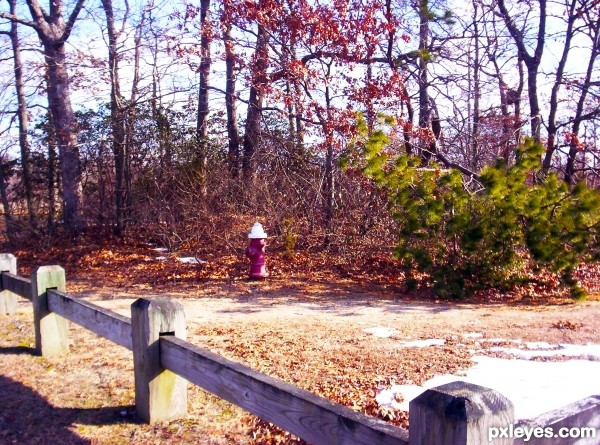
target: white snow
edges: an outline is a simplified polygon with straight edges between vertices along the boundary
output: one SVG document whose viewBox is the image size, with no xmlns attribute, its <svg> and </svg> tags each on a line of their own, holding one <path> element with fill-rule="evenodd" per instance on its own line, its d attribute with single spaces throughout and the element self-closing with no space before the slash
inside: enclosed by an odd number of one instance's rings
<svg viewBox="0 0 600 445">
<path fill-rule="evenodd" d="M 373 335 L 377 337 L 386 338 L 387 338 L 393 335 L 393 334 L 397 331 L 391 328 L 381 326 L 377 326 L 375 327 L 362 329 L 364 330 L 362 331 Z"/>
<path fill-rule="evenodd" d="M 182 263 L 189 264 L 202 264 L 206 263 L 206 261 L 200 260 L 194 257 L 181 257 L 177 258 L 177 260 Z"/>
<path fill-rule="evenodd" d="M 421 394 L 423 390 L 421 387 L 413 385 L 393 385 L 391 388 L 379 390 L 376 396 L 376 400 L 379 405 L 388 409 L 401 410 L 408 410 L 407 406 L 407 400 L 411 400 Z M 399 402 L 396 399 L 396 394 L 401 395 L 403 401 Z"/>
<path fill-rule="evenodd" d="M 504 343 L 508 342 L 513 343 L 518 343 L 518 344 L 522 343 L 522 340 L 518 339 L 519 340 L 509 340 L 502 338 L 482 338 L 477 341 L 479 342 L 500 343 L 504 342 Z"/>
<path fill-rule="evenodd" d="M 395 400 L 395 394 L 399 393 L 402 394 L 400 390 L 396 389 L 400 386 L 399 385 L 395 385 L 388 389 L 384 388 L 379 388 L 375 398 L 376 402 L 381 406 L 387 408 L 393 409 L 400 410 L 402 405 Z"/>
<path fill-rule="evenodd" d="M 445 339 L 423 339 L 425 340 L 404 341 L 399 343 L 399 347 L 412 347 L 419 348 L 431 346 L 440 346 L 445 344 Z"/>
<path fill-rule="evenodd" d="M 550 349 L 554 348 L 554 346 L 547 342 L 526 342 L 525 345 L 528 349 Z"/>
<path fill-rule="evenodd" d="M 185 264 L 204 264 L 207 262 L 206 261 L 199 259 L 195 257 L 178 257 L 177 260 L 178 261 Z M 166 253 L 170 251 L 166 248 L 161 247 L 159 248 L 152 249 L 158 252 Z M 167 260 L 167 256 L 158 256 L 154 259 L 158 261 L 163 261 Z"/>
<path fill-rule="evenodd" d="M 466 371 L 466 375 L 459 376 L 453 375 L 436 376 L 426 382 L 422 387 L 414 385 L 396 385 L 378 392 L 376 399 L 380 405 L 395 409 L 408 410 L 409 401 L 427 389 L 459 380 L 495 389 L 514 402 L 516 419 L 529 419 L 595 394 L 600 394 L 600 361 L 574 360 L 555 362 L 544 362 L 515 359 L 504 359 L 481 356 L 474 356 L 475 366 Z M 597 357 L 600 345 L 561 345 L 569 347 L 557 351 L 578 351 L 576 355 Z M 396 392 L 400 395 L 401 403 L 396 402 L 395 397 Z"/>
<path fill-rule="evenodd" d="M 390 388 L 379 388 L 375 398 L 380 406 L 391 409 L 408 411 L 410 401 L 427 389 L 456 381 L 463 381 L 494 389 L 510 399 L 514 405 L 516 419 L 530 419 L 593 395 L 600 395 L 600 344 L 575 345 L 571 344 L 553 344 L 546 342 L 527 342 L 498 338 L 487 339 L 474 332 L 462 333 L 462 338 L 473 338 L 479 347 L 486 343 L 512 343 L 516 347 L 491 347 L 487 350 L 511 354 L 518 358 L 506 359 L 477 355 L 473 356 L 474 366 L 459 375 L 442 375 L 433 377 L 421 386 L 413 385 L 394 385 Z M 398 342 L 399 347 L 421 347 L 445 345 L 444 339 L 423 339 L 413 341 L 407 340 Z M 395 333 L 393 329 L 379 326 L 363 330 L 379 337 L 388 337 Z M 557 356 L 570 357 L 575 359 L 564 361 L 531 361 L 536 357 L 554 357 Z M 481 349 L 468 351 L 474 354 L 481 353 Z M 455 345 L 460 348 L 468 345 Z"/>
<path fill-rule="evenodd" d="M 483 334 L 478 332 L 466 332 L 468 333 L 463 333 L 461 334 L 463 338 L 478 338 L 483 337 Z"/>
<path fill-rule="evenodd" d="M 550 357 L 557 356 L 578 357 L 590 360 L 600 360 L 600 345 L 595 345 L 591 344 L 585 345 L 580 345 L 562 344 L 556 345 L 537 343 L 538 344 L 525 343 L 529 349 L 510 348 L 500 347 L 493 347 L 489 349 L 491 351 L 504 352 L 523 359 L 531 359 L 535 357 Z"/>
</svg>

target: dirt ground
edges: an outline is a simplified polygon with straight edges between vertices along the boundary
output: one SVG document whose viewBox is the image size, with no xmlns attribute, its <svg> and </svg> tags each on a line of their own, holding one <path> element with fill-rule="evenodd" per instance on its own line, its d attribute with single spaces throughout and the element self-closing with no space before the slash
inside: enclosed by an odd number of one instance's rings
<svg viewBox="0 0 600 445">
<path fill-rule="evenodd" d="M 334 284 L 288 280 L 284 283 L 236 281 L 190 286 L 165 292 L 142 285 L 129 289 L 107 287 L 91 294 L 89 281 L 70 281 L 69 293 L 129 316 L 129 307 L 136 298 L 167 294 L 183 303 L 188 321 L 188 339 L 197 345 L 370 415 L 378 416 L 400 426 L 407 427 L 407 413 L 382 410 L 375 401 L 376 389 L 393 384 L 420 384 L 437 374 L 461 372 L 472 365 L 470 348 L 487 355 L 478 338 L 464 338 L 462 333 L 481 333 L 484 338 L 581 344 L 600 343 L 600 301 L 576 302 L 560 300 L 551 305 L 459 304 L 444 302 L 421 302 L 397 297 L 394 293 L 343 282 Z M 188 418 L 149 426 L 137 423 L 134 414 L 133 366 L 130 352 L 72 324 L 70 328 L 71 354 L 59 359 L 44 359 L 33 354 L 32 314 L 30 304 L 23 299 L 15 316 L 0 316 L 0 444 L 189 444 L 259 444 L 304 443 L 194 386 L 190 386 Z M 401 340 L 446 339 L 444 347 L 401 348 Z M 395 329 L 389 338 L 380 338 L 362 330 L 378 326 Z M 503 344 L 499 340 L 484 346 Z"/>
</svg>

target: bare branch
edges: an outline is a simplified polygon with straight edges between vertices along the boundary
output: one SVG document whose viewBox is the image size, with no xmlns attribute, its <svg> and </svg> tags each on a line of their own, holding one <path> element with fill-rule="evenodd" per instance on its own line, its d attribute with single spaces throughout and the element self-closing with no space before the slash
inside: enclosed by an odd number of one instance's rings
<svg viewBox="0 0 600 445">
<path fill-rule="evenodd" d="M 30 21 L 24 19 L 14 15 L 3 12 L 0 12 L 0 18 L 3 18 L 12 21 L 12 22 L 16 22 L 29 27 L 33 28 L 37 30 L 39 29 L 37 23 Z M 0 33 L 8 35 L 8 32 L 2 31 Z"/>
<path fill-rule="evenodd" d="M 70 34 L 80 12 L 84 6 L 85 0 L 78 0 L 76 5 L 70 15 L 65 27 L 64 33 L 61 37 L 61 42 L 66 42 Z"/>
</svg>

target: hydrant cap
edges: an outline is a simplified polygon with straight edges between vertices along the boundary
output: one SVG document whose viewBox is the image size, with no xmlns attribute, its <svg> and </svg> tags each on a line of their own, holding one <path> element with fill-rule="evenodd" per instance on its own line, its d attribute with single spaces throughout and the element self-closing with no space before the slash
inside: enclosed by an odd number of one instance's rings
<svg viewBox="0 0 600 445">
<path fill-rule="evenodd" d="M 264 232 L 263 225 L 256 221 L 252 228 L 250 233 L 248 234 L 248 238 L 251 239 L 266 239 L 268 235 Z"/>
</svg>

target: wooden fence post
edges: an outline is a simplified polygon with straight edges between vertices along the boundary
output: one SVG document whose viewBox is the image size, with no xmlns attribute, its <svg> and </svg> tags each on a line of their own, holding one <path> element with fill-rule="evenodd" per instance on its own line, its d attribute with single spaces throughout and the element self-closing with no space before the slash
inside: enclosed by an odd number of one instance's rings
<svg viewBox="0 0 600 445">
<path fill-rule="evenodd" d="M 17 304 L 17 295 L 12 292 L 5 290 L 1 286 L 0 297 L 0 315 L 9 315 L 16 312 Z M 12 274 L 17 274 L 17 258 L 13 255 L 4 253 L 0 255 L 0 272 L 8 272 Z M 0 281 L 0 287 L 1 285 L 1 279 Z"/>
<path fill-rule="evenodd" d="M 151 299 L 140 298 L 131 305 L 132 338 L 135 380 L 135 401 L 137 415 L 145 422 L 152 423 L 185 416 L 187 412 L 187 381 L 181 377 L 163 368 L 161 364 L 159 339 L 161 335 L 173 335 L 178 338 L 186 339 L 185 317 L 182 305 L 175 300 L 164 297 L 159 297 Z"/>
<path fill-rule="evenodd" d="M 491 389 L 465 382 L 457 381 L 428 390 L 414 399 L 409 404 L 410 427 L 409 432 L 409 445 L 478 445 L 491 442 L 495 445 L 504 445 L 513 444 L 513 438 L 508 437 L 508 429 L 514 422 L 514 411 L 512 402 L 501 394 Z"/>
<path fill-rule="evenodd" d="M 36 351 L 44 357 L 60 356 L 69 352 L 68 339 L 68 331 L 67 322 L 63 317 L 51 312 L 48 307 L 47 294 L 47 289 L 55 289 L 65 293 L 66 286 L 65 270 L 59 266 L 43 266 L 37 268 L 32 272 L 31 279 L 32 300 L 33 304 L 35 336 Z"/>
</svg>

